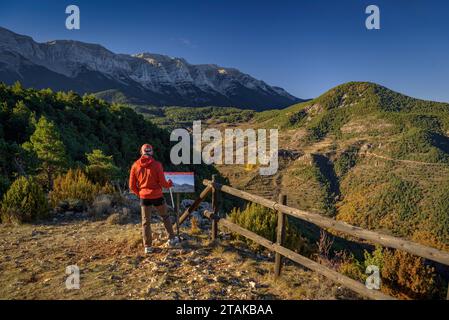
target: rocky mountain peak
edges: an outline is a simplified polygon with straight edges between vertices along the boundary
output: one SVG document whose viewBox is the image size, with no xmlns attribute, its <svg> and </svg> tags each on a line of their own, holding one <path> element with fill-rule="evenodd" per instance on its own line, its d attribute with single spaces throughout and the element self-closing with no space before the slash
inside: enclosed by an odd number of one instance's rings
<svg viewBox="0 0 449 320">
<path fill-rule="evenodd" d="M 20 35 L 0 27 L 0 80 L 9 83 L 20 81 L 25 86 L 32 86 L 38 88 L 52 88 L 56 90 L 73 90 L 80 93 L 115 92 L 127 98 L 127 102 L 159 105 L 202 106 L 212 105 L 219 106 L 236 106 L 245 108 L 260 109 L 285 107 L 301 100 L 277 87 L 273 87 L 234 68 L 227 68 L 212 64 L 193 65 L 181 58 L 145 52 L 132 55 L 115 53 L 98 44 L 87 43 L 71 40 L 55 40 L 42 43 L 35 42 L 31 37 Z M 103 95 L 106 100 L 113 100 L 113 96 Z"/>
</svg>

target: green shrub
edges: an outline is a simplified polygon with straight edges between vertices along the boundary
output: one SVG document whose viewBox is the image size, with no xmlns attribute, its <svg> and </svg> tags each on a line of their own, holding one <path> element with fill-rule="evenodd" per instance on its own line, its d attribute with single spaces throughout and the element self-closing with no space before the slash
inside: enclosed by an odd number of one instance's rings
<svg viewBox="0 0 449 320">
<path fill-rule="evenodd" d="M 356 279 L 364 281 L 366 279 L 365 270 L 370 265 L 374 265 L 379 268 L 382 281 L 381 290 L 386 293 L 395 296 L 416 299 L 430 298 L 435 297 L 440 289 L 437 277 L 434 268 L 425 264 L 423 259 L 403 251 L 398 250 L 384 249 L 379 246 L 371 253 L 365 251 L 363 264 L 354 259 L 349 267 L 345 265 L 345 269 L 353 271 L 347 275 Z"/>
<path fill-rule="evenodd" d="M 371 253 L 365 250 L 364 253 L 364 264 L 365 270 L 368 266 L 372 265 L 377 266 L 381 271 L 382 269 L 384 264 L 383 249 L 381 246 L 376 246 L 376 249 Z"/>
<path fill-rule="evenodd" d="M 401 293 L 405 294 L 409 297 L 415 299 L 432 298 L 436 293 L 438 289 L 435 269 L 425 264 L 423 259 L 403 251 L 395 250 L 384 250 L 383 255 L 383 266 L 381 270 L 382 279 L 385 286 L 385 291 L 393 293 Z"/>
<path fill-rule="evenodd" d="M 98 149 L 94 149 L 91 153 L 86 154 L 87 159 L 89 164 L 86 168 L 87 175 L 91 181 L 104 185 L 109 182 L 113 180 L 118 176 L 119 172 L 119 168 L 114 165 L 113 161 L 113 157 L 105 155 L 102 151 Z"/>
<path fill-rule="evenodd" d="M 36 219 L 45 217 L 49 211 L 48 203 L 45 195 L 41 187 L 34 179 L 30 178 L 21 177 L 15 180 L 3 198 L 1 206 L 1 211 L 2 221 L 15 223 L 30 222 Z"/>
<path fill-rule="evenodd" d="M 361 262 L 359 261 L 351 254 L 352 255 L 345 255 L 345 257 L 340 261 L 338 261 L 337 268 L 338 271 L 344 275 L 345 275 L 353 279 L 363 282 L 366 280 L 367 276 L 364 272 L 365 271 L 363 267 Z"/>
<path fill-rule="evenodd" d="M 82 201 L 84 209 L 91 204 L 97 195 L 101 192 L 102 188 L 99 184 L 95 184 L 90 181 L 82 170 L 78 169 L 73 170 L 71 169 L 64 175 L 60 175 L 53 181 L 53 189 L 49 194 L 51 205 L 55 208 L 64 207 L 66 203 L 76 202 L 74 200 Z"/>
<path fill-rule="evenodd" d="M 272 210 L 257 204 L 251 203 L 243 210 L 237 209 L 233 209 L 230 215 L 230 220 L 235 223 L 275 243 L 276 239 L 277 213 Z M 282 245 L 293 250 L 300 250 L 305 248 L 306 246 L 305 240 L 301 238 L 299 233 L 295 226 L 289 223 L 287 218 L 286 223 L 285 241 Z M 248 243 L 254 244 L 252 241 L 248 240 Z M 256 245 L 257 249 L 260 246 Z"/>
</svg>

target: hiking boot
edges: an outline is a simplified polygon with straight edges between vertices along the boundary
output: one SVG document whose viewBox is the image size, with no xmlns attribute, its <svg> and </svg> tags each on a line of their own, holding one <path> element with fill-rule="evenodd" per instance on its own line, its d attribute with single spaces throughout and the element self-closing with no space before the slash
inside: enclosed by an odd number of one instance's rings
<svg viewBox="0 0 449 320">
<path fill-rule="evenodd" d="M 147 254 L 148 255 L 154 253 L 155 251 L 153 247 L 145 247 L 144 251 L 146 255 Z"/>
<path fill-rule="evenodd" d="M 180 241 L 179 237 L 175 236 L 174 238 L 168 240 L 166 244 L 167 247 L 173 247 L 177 246 L 180 242 Z"/>
</svg>

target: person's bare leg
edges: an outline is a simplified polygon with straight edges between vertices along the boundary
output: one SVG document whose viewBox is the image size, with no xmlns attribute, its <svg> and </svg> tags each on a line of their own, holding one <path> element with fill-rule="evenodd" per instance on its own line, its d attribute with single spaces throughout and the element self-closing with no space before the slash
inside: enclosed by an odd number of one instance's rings
<svg viewBox="0 0 449 320">
<path fill-rule="evenodd" d="M 152 242 L 151 221 L 151 207 L 147 206 L 141 206 L 142 226 L 142 233 L 144 249 L 146 247 L 150 247 L 152 246 Z"/>
<path fill-rule="evenodd" d="M 173 239 L 175 236 L 173 229 L 172 224 L 169 218 L 169 216 L 167 210 L 167 205 L 164 203 L 163 205 L 155 207 L 159 214 L 163 220 L 164 225 L 166 230 L 169 235 L 169 239 Z"/>
</svg>

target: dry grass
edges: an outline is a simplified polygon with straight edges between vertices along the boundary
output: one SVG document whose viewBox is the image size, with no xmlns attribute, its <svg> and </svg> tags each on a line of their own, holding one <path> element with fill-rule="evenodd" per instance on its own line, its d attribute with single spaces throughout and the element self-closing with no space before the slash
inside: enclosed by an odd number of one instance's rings
<svg viewBox="0 0 449 320">
<path fill-rule="evenodd" d="M 182 236 L 187 239 L 179 249 L 165 249 L 148 257 L 143 255 L 140 225 L 138 221 L 125 224 L 111 224 L 105 221 L 73 221 L 64 223 L 14 226 L 0 225 L 0 232 L 3 236 L 0 240 L 0 299 L 224 299 L 291 299 L 310 298 L 335 299 L 336 285 L 326 284 L 325 289 L 320 289 L 320 282 L 313 282 L 314 273 L 306 271 L 295 273 L 298 267 L 288 267 L 283 275 L 285 282 L 273 282 L 272 275 L 273 262 L 266 257 L 262 259 L 248 248 L 240 245 L 236 247 L 226 240 L 211 245 L 208 233 L 204 232 L 196 236 L 190 236 L 182 230 Z M 69 290 L 65 288 L 65 268 L 70 265 L 78 265 L 81 272 L 80 290 Z M 153 223 L 153 232 L 166 236 L 161 223 Z M 297 287 L 298 281 L 304 285 Z M 310 281 L 313 285 L 309 289 Z"/>
<path fill-rule="evenodd" d="M 119 224 L 121 223 L 122 219 L 120 214 L 118 213 L 112 213 L 106 220 L 106 222 L 112 225 Z"/>
<path fill-rule="evenodd" d="M 93 216 L 97 217 L 101 217 L 110 213 L 112 203 L 111 196 L 107 195 L 99 195 L 99 196 L 95 198 L 90 209 L 91 212 Z"/>
<path fill-rule="evenodd" d="M 200 230 L 198 218 L 194 217 L 193 217 L 190 219 L 191 223 L 190 234 L 193 235 L 199 235 L 197 234 L 201 233 L 201 228 Z"/>
</svg>

